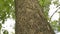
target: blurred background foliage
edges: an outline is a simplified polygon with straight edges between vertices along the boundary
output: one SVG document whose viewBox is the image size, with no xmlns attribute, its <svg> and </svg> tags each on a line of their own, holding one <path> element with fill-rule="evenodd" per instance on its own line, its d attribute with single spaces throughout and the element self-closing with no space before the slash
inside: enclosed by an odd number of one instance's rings
<svg viewBox="0 0 60 34">
<path fill-rule="evenodd" d="M 15 5 L 14 0 L 0 0 L 0 30 L 1 32 L 2 24 L 4 24 L 7 19 L 8 18 L 13 17 L 11 18 L 15 19 Z M 53 16 L 57 11 L 54 12 L 51 17 L 48 16 L 49 10 L 50 8 L 48 7 L 52 4 L 51 3 L 52 0 L 38 0 L 40 5 L 41 6 L 46 19 L 47 19 L 48 23 L 49 21 L 51 25 L 54 30 L 59 31 L 60 31 L 60 23 L 59 25 L 60 21 L 60 17 L 59 20 L 57 20 L 51 21 L 51 19 Z M 59 0 L 54 0 L 56 1 L 53 1 L 54 5 L 56 5 L 56 8 L 60 6 L 59 2 L 58 4 Z M 6 30 L 4 30 L 3 34 L 8 34 L 8 31 Z M 0 32 L 0 34 L 1 34 L 1 33 Z M 12 34 L 13 34 L 13 33 L 12 32 Z"/>
<path fill-rule="evenodd" d="M 51 19 L 52 19 L 53 16 L 54 16 L 55 13 L 57 13 L 57 12 L 60 13 L 60 11 L 58 12 L 59 9 L 60 9 L 60 3 L 59 3 L 59 0 L 39 0 L 39 3 L 40 5 L 43 8 L 43 13 L 44 13 L 45 17 L 49 23 L 49 22 L 54 30 L 54 31 L 57 31 L 60 32 L 60 16 L 59 16 L 59 19 L 57 20 L 52 21 Z M 56 8 L 59 8 L 51 15 L 51 17 L 49 17 L 48 13 L 49 13 L 50 8 L 49 7 L 52 4 L 51 2 L 53 1 L 53 4 L 56 5 Z M 59 15 L 60 15 L 60 14 Z"/>
<path fill-rule="evenodd" d="M 2 24 L 4 24 L 7 19 L 8 18 L 13 17 L 11 18 L 15 19 L 15 5 L 14 0 L 0 0 L 0 34 L 1 34 Z M 2 33 L 4 34 L 8 34 L 8 31 L 6 30 Z"/>
<path fill-rule="evenodd" d="M 48 16 L 49 7 L 51 3 L 51 0 L 38 0 L 40 5 L 42 8 L 44 14 L 47 20 L 49 19 Z"/>
<path fill-rule="evenodd" d="M 4 23 L 4 21 L 8 18 L 12 16 L 14 19 L 15 17 L 15 13 L 14 15 L 15 11 L 14 2 L 14 0 L 0 0 L 0 22 L 1 20 L 3 25 Z"/>
</svg>

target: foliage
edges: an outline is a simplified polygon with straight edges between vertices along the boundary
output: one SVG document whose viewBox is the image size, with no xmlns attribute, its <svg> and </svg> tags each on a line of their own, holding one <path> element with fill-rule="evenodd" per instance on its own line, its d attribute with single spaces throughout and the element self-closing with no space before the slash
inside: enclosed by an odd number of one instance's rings
<svg viewBox="0 0 60 34">
<path fill-rule="evenodd" d="M 49 7 L 51 3 L 51 0 L 38 0 L 40 5 L 41 6 L 46 19 L 48 20 L 49 18 L 48 17 Z"/>
<path fill-rule="evenodd" d="M 0 25 L 0 31 L 2 27 L 2 26 L 1 22 Z"/>
<path fill-rule="evenodd" d="M 51 4 L 51 0 L 38 0 L 41 7 L 45 7 Z"/>
<path fill-rule="evenodd" d="M 60 26 L 59 22 L 60 24 L 60 19 L 58 20 L 50 21 L 52 26 L 54 30 L 60 31 Z M 60 6 L 59 1 L 60 0 L 57 0 L 53 1 L 54 5 L 56 5 L 56 8 Z M 52 18 L 54 14 L 57 13 L 57 12 L 59 8 L 53 13 Z M 59 18 L 60 18 L 60 17 L 59 16 Z"/>
<path fill-rule="evenodd" d="M 55 0 L 53 3 L 55 3 L 53 4 L 58 6 L 59 4 L 59 0 Z"/>
<path fill-rule="evenodd" d="M 56 23 L 59 21 L 55 20 L 50 23 L 53 28 L 56 28 L 53 30 L 56 30 L 58 24 Z"/>
<path fill-rule="evenodd" d="M 14 14 L 15 10 L 14 4 L 13 0 L 0 0 L 0 22 L 1 20 L 4 25 L 4 21 L 12 15 L 16 15 Z"/>
<path fill-rule="evenodd" d="M 54 30 L 60 31 L 60 28 L 59 21 L 55 20 L 51 22 L 51 26 L 55 29 Z"/>
<path fill-rule="evenodd" d="M 8 31 L 6 30 L 2 33 L 4 34 L 8 34 Z"/>
<path fill-rule="evenodd" d="M 50 3 L 51 5 L 51 0 L 38 0 L 41 7 L 43 7 L 45 18 L 46 16 L 47 21 L 49 21 L 54 30 L 60 31 L 60 25 L 56 24 L 59 23 L 57 20 L 51 21 L 51 19 L 54 15 L 58 10 L 57 8 L 57 11 L 56 10 L 50 18 L 48 17 L 49 7 Z M 60 0 L 56 0 L 54 1 L 52 0 L 54 4 L 55 5 L 57 5 L 56 8 L 60 6 L 59 1 Z"/>
<path fill-rule="evenodd" d="M 15 7 L 14 0 L 0 0 L 0 21 L 3 21 L 1 22 L 0 23 L 0 31 L 2 27 L 2 24 L 4 24 L 6 20 L 6 19 L 11 17 L 15 19 L 15 9 L 14 5 Z M 2 33 L 7 34 L 8 34 L 8 30 L 7 32 L 6 30 Z"/>
</svg>

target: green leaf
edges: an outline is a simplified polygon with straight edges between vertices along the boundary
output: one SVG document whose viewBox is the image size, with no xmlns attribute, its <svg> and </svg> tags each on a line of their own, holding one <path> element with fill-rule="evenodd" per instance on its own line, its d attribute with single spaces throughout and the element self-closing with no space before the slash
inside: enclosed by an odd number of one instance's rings
<svg viewBox="0 0 60 34">
<path fill-rule="evenodd" d="M 4 34 L 8 34 L 8 31 L 6 30 L 2 33 Z"/>
<path fill-rule="evenodd" d="M 60 25 L 56 27 L 58 28 L 58 31 L 60 31 Z"/>
<path fill-rule="evenodd" d="M 58 5 L 58 0 L 55 0 L 53 3 L 56 5 L 57 3 Z"/>
<path fill-rule="evenodd" d="M 5 22 L 4 18 L 2 21 L 2 24 L 6 23 Z"/>
<path fill-rule="evenodd" d="M 50 5 L 51 4 L 51 0 L 38 0 L 41 7 L 45 7 Z"/>
<path fill-rule="evenodd" d="M 1 22 L 0 25 L 0 31 L 2 27 L 2 26 Z"/>
</svg>

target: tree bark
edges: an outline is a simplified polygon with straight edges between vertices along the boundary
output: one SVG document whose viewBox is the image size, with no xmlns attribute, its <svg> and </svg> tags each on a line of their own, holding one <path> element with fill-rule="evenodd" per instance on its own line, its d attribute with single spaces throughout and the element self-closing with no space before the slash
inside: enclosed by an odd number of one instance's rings
<svg viewBox="0 0 60 34">
<path fill-rule="evenodd" d="M 38 2 L 38 0 L 15 0 L 15 7 L 16 13 L 15 11 L 16 17 L 16 23 L 15 30 L 15 34 L 55 34 L 50 25 L 45 18 L 43 12 L 41 11 L 43 11 L 40 6 Z"/>
</svg>

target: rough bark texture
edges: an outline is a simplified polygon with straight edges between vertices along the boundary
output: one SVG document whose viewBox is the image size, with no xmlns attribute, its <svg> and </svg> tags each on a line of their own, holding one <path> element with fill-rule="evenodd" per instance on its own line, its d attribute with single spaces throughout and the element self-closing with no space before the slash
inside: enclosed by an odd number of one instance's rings
<svg viewBox="0 0 60 34">
<path fill-rule="evenodd" d="M 49 24 L 46 19 L 45 19 L 40 6 L 38 2 L 38 0 L 15 0 L 16 5 L 15 3 L 16 7 L 16 13 L 15 11 L 16 15 L 16 23 L 15 30 L 15 34 L 55 34 Z"/>
</svg>

